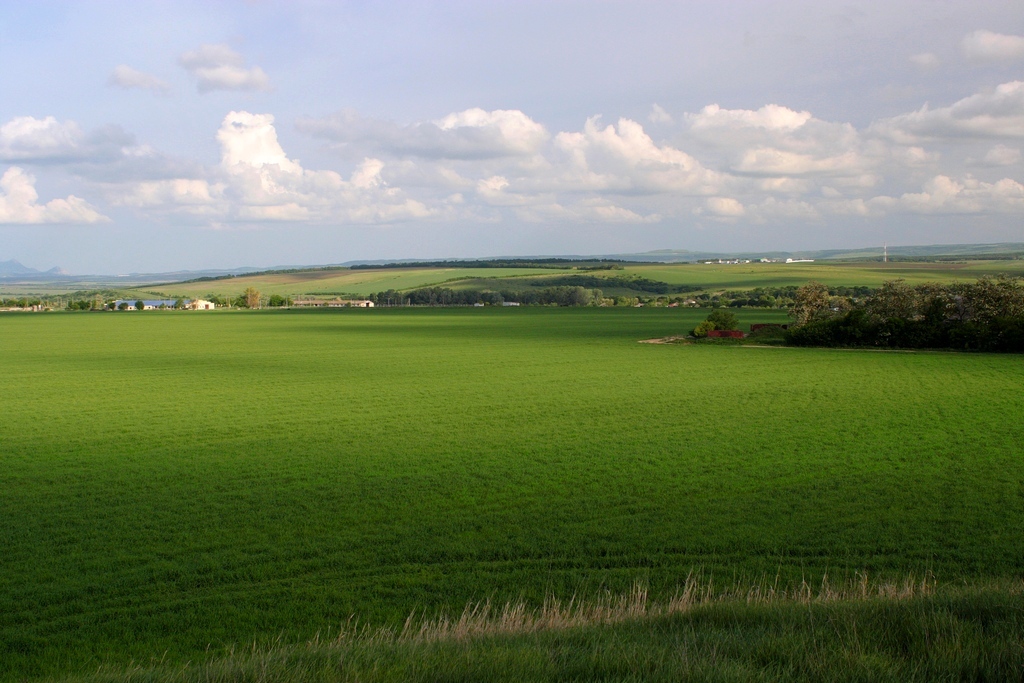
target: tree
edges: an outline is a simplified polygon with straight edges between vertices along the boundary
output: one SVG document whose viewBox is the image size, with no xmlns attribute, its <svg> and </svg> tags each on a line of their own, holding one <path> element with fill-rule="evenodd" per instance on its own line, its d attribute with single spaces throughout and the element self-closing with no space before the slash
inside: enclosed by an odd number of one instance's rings
<svg viewBox="0 0 1024 683">
<path fill-rule="evenodd" d="M 254 286 L 249 286 L 244 290 L 243 295 L 246 307 L 252 309 L 256 309 L 260 308 L 261 298 L 261 293 Z"/>
<path fill-rule="evenodd" d="M 144 310 L 145 306 L 144 301 L 138 299 L 135 303 L 135 309 L 139 311 Z"/>
<path fill-rule="evenodd" d="M 819 282 L 811 281 L 796 290 L 793 308 L 789 312 L 796 325 L 802 325 L 817 319 L 824 319 L 830 317 L 832 300 L 827 286 Z"/>
<path fill-rule="evenodd" d="M 884 321 L 893 318 L 912 320 L 919 316 L 920 300 L 919 292 L 907 285 L 904 279 L 885 281 L 869 300 L 867 307 L 869 312 Z"/>
<path fill-rule="evenodd" d="M 123 311 L 127 310 L 131 306 L 126 302 L 123 301 L 117 305 L 117 309 Z"/>
<path fill-rule="evenodd" d="M 738 330 L 738 320 L 736 316 L 733 312 L 723 309 L 716 309 L 711 312 L 704 321 L 714 324 L 713 329 L 720 330 Z"/>
</svg>

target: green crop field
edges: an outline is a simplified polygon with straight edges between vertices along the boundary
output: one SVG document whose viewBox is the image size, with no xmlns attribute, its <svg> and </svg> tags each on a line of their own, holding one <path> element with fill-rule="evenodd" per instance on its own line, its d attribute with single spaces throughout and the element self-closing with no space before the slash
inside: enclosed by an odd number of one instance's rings
<svg viewBox="0 0 1024 683">
<path fill-rule="evenodd" d="M 801 285 L 812 279 L 831 285 L 878 287 L 885 281 L 903 278 L 911 285 L 931 282 L 972 281 L 983 275 L 1007 274 L 1017 276 L 1024 275 L 1024 260 L 1011 261 L 976 261 L 959 263 L 909 262 L 843 262 L 721 264 L 631 265 L 625 269 L 625 274 L 634 273 L 643 277 L 673 284 L 699 285 L 708 289 L 747 289 L 755 287 Z"/>
<path fill-rule="evenodd" d="M 972 281 L 983 275 L 1024 275 L 1024 260 L 983 260 L 958 262 L 846 262 L 719 264 L 626 264 L 621 269 L 592 271 L 567 268 L 458 268 L 422 267 L 371 269 L 338 268 L 289 272 L 274 272 L 220 279 L 158 284 L 140 284 L 131 278 L 102 277 L 49 282 L 0 281 L 0 297 L 37 296 L 57 296 L 74 291 L 115 290 L 125 298 L 201 297 L 206 296 L 237 297 L 250 285 L 265 295 L 310 296 L 366 295 L 391 289 L 401 291 L 430 286 L 441 286 L 462 289 L 521 290 L 531 285 L 546 286 L 552 281 L 570 275 L 607 279 L 635 276 L 697 291 L 743 290 L 758 287 L 799 286 L 812 279 L 831 285 L 876 287 L 888 280 L 903 278 L 909 283 Z M 609 295 L 644 293 L 610 281 L 602 290 Z"/>
<path fill-rule="evenodd" d="M 368 294 L 389 289 L 402 290 L 435 285 L 463 279 L 487 277 L 499 274 L 507 278 L 543 274 L 548 275 L 570 271 L 566 270 L 543 268 L 395 268 L 391 269 L 340 269 L 274 273 L 195 282 L 178 283 L 138 288 L 139 293 L 159 295 L 203 296 L 209 294 L 237 297 L 249 286 L 254 286 L 266 295 L 277 294 L 284 296 L 309 295 Z"/>
<path fill-rule="evenodd" d="M 927 352 L 912 353 L 636 343 L 689 330 L 706 313 L 679 309 L 471 309 L 15 314 L 0 316 L 0 422 L 0 679 L 17 680 L 162 659 L 169 664 L 200 661 L 232 644 L 300 642 L 356 616 L 372 625 L 400 624 L 409 613 L 459 612 L 468 601 L 518 599 L 537 605 L 543 598 L 625 591 L 639 580 L 664 599 L 695 570 L 717 582 L 846 580 L 863 571 L 874 577 L 932 574 L 944 584 L 1012 579 L 1024 571 L 1024 366 L 1018 356 Z M 743 322 L 782 320 L 784 313 L 740 310 Z"/>
<path fill-rule="evenodd" d="M 364 295 L 389 289 L 404 290 L 428 286 L 445 286 L 457 289 L 473 288 L 518 290 L 535 283 L 542 286 L 548 280 L 570 274 L 578 274 L 602 278 L 618 278 L 634 275 L 672 285 L 684 285 L 707 290 L 738 289 L 800 285 L 813 279 L 832 285 L 877 287 L 887 280 L 902 278 L 911 284 L 930 282 L 972 281 L 983 275 L 1024 275 L 1024 261 L 978 261 L 959 263 L 829 263 L 823 262 L 790 264 L 762 263 L 725 265 L 685 264 L 629 264 L 621 270 L 595 271 L 576 271 L 569 269 L 489 268 L 443 268 L 369 269 L 275 273 L 201 282 L 172 284 L 138 290 L 146 295 L 237 296 L 248 286 L 254 286 L 264 294 L 277 294 L 285 296 L 350 293 Z M 609 294 L 627 292 L 622 287 L 609 286 L 605 288 Z"/>
</svg>

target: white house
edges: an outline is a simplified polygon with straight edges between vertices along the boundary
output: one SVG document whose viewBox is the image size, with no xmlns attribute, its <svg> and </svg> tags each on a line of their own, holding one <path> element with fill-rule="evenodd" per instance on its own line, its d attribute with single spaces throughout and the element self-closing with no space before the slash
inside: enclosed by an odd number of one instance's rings
<svg viewBox="0 0 1024 683">
<path fill-rule="evenodd" d="M 201 299 L 196 299 L 187 303 L 187 307 L 192 310 L 212 310 L 216 308 L 216 305 L 212 302 Z"/>
</svg>

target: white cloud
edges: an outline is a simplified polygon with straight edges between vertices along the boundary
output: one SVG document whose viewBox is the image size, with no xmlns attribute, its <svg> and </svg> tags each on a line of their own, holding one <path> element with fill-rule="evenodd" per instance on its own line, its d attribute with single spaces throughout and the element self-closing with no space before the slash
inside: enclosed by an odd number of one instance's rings
<svg viewBox="0 0 1024 683">
<path fill-rule="evenodd" d="M 1007 166 L 1016 164 L 1020 162 L 1022 157 L 1020 148 L 1012 148 L 1001 144 L 994 146 L 987 151 L 983 159 L 983 164 L 991 166 Z"/>
<path fill-rule="evenodd" d="M 708 213 L 718 217 L 735 218 L 745 215 L 746 210 L 742 203 L 733 198 L 725 197 L 709 197 L 705 202 L 705 207 Z"/>
<path fill-rule="evenodd" d="M 900 143 L 911 144 L 922 140 L 946 138 L 1024 137 L 1024 82 L 1013 81 L 999 85 L 994 90 L 978 93 L 962 99 L 947 107 L 932 109 L 926 105 L 917 111 L 882 120 L 874 123 L 870 130 Z"/>
<path fill-rule="evenodd" d="M 431 159 L 476 160 L 530 155 L 537 153 L 550 137 L 546 129 L 519 110 L 497 110 L 491 111 L 476 108 L 450 114 L 437 121 L 402 126 L 389 122 L 362 118 L 350 109 L 325 118 L 300 120 L 296 125 L 299 130 L 308 134 L 337 142 L 359 154 L 382 152 L 402 156 L 414 156 Z"/>
<path fill-rule="evenodd" d="M 909 57 L 910 62 L 923 69 L 933 69 L 938 67 L 942 63 L 938 56 L 933 53 L 927 52 L 923 53 L 915 54 Z"/>
<path fill-rule="evenodd" d="M 186 52 L 179 57 L 179 64 L 197 79 L 199 93 L 204 93 L 219 90 L 262 91 L 269 90 L 269 77 L 258 65 L 246 69 L 244 58 L 224 44 L 205 44 L 195 50 Z"/>
<path fill-rule="evenodd" d="M 778 176 L 827 176 L 860 174 L 864 168 L 864 162 L 856 152 L 850 151 L 831 157 L 817 157 L 811 154 L 803 154 L 770 148 L 758 148 L 746 152 L 735 168 L 737 172 L 755 175 Z"/>
<path fill-rule="evenodd" d="M 775 104 L 766 105 L 757 110 L 734 110 L 722 109 L 717 103 L 704 107 L 698 114 L 688 114 L 686 118 L 692 131 L 706 131 L 721 130 L 732 131 L 738 129 L 760 129 L 768 131 L 793 131 L 800 128 L 813 119 L 812 115 L 806 111 L 797 111 Z"/>
<path fill-rule="evenodd" d="M 978 62 L 1010 61 L 1024 59 L 1024 36 L 1001 34 L 986 30 L 977 30 L 964 37 L 961 43 L 961 48 L 966 58 L 971 61 Z"/>
<path fill-rule="evenodd" d="M 656 103 L 652 105 L 652 109 L 647 119 L 653 123 L 660 124 L 673 123 L 673 117 L 661 106 Z"/>
<path fill-rule="evenodd" d="M 603 198 L 594 197 L 567 204 L 562 204 L 550 199 L 546 202 L 540 202 L 515 209 L 515 215 L 522 220 L 534 223 L 556 221 L 562 221 L 627 224 L 656 223 L 663 217 L 655 213 L 643 215 L 627 208 L 615 204 Z"/>
<path fill-rule="evenodd" d="M 282 171 L 293 173 L 302 172 L 298 162 L 288 159 L 278 141 L 273 116 L 268 114 L 253 114 L 243 111 L 232 111 L 225 117 L 217 134 L 217 139 L 222 149 L 222 164 L 229 170 L 240 164 L 258 168 L 269 165 L 275 165 Z"/>
<path fill-rule="evenodd" d="M 751 212 L 760 220 L 775 219 L 798 220 L 811 221 L 820 219 L 821 215 L 817 208 L 806 201 L 788 199 L 780 200 L 773 197 L 769 197 L 758 205 L 751 207 Z"/>
<path fill-rule="evenodd" d="M 223 183 L 212 184 L 204 180 L 198 179 L 180 178 L 160 181 L 148 181 L 135 184 L 131 192 L 122 196 L 118 203 L 136 207 L 157 207 L 163 205 L 177 205 L 183 207 L 190 207 L 192 213 L 210 212 L 215 206 L 217 202 L 223 200 L 226 187 Z"/>
<path fill-rule="evenodd" d="M 813 176 L 860 176 L 878 162 L 866 154 L 861 136 L 851 124 L 822 121 L 807 111 L 798 111 L 776 104 L 770 104 L 755 110 L 728 110 L 715 105 L 704 107 L 699 113 L 686 115 L 688 134 L 701 144 L 710 145 L 724 154 L 724 163 L 736 174 L 779 178 Z"/>
<path fill-rule="evenodd" d="M 367 157 L 353 172 L 347 181 L 336 171 L 304 169 L 298 161 L 289 158 L 278 141 L 272 115 L 233 111 L 226 115 L 216 136 L 223 152 L 220 167 L 207 169 L 208 178 L 180 178 L 134 184 L 117 199 L 120 204 L 218 219 L 221 228 L 224 221 L 333 221 L 353 223 L 377 223 L 429 217 L 433 213 L 426 205 L 389 186 L 382 176 L 384 162 Z"/>
<path fill-rule="evenodd" d="M 549 138 L 546 129 L 519 110 L 497 110 L 489 112 L 479 108 L 475 108 L 451 114 L 434 123 L 443 131 L 455 134 L 467 134 L 481 132 L 497 141 L 497 146 L 512 154 L 532 154 Z"/>
<path fill-rule="evenodd" d="M 73 195 L 63 199 L 54 199 L 44 204 L 38 204 L 38 194 L 35 188 L 35 177 L 16 166 L 12 166 L 0 178 L 0 224 L 28 224 L 61 223 L 73 224 L 105 222 L 109 220 L 84 200 Z"/>
<path fill-rule="evenodd" d="M 134 144 L 133 139 L 117 126 L 107 126 L 86 133 L 73 121 L 60 122 L 51 116 L 40 119 L 28 116 L 14 118 L 0 126 L 0 160 L 7 161 L 45 163 L 88 161 L 113 161 L 122 156 L 126 148 Z"/>
<path fill-rule="evenodd" d="M 939 174 L 924 184 L 921 192 L 903 194 L 899 198 L 877 197 L 869 201 L 877 206 L 915 213 L 932 214 L 972 214 L 1017 213 L 1024 211 L 1024 185 L 1012 179 L 1005 178 L 994 183 L 983 182 L 969 176 L 959 180 Z"/>
<path fill-rule="evenodd" d="M 84 139 L 84 134 L 80 127 L 72 121 L 61 123 L 51 116 L 41 119 L 28 116 L 15 118 L 0 127 L 0 158 L 7 160 L 25 160 L 64 159 L 77 156 Z"/>
<path fill-rule="evenodd" d="M 167 93 L 170 89 L 169 84 L 155 76 L 122 64 L 115 68 L 109 79 L 109 84 L 125 89 L 138 89 L 149 90 L 160 93 Z"/>
<path fill-rule="evenodd" d="M 616 125 L 600 126 L 598 116 L 586 120 L 583 131 L 578 133 L 559 133 L 555 139 L 556 147 L 567 156 L 568 163 L 562 164 L 557 184 L 566 189 L 584 189 L 631 193 L 654 193 L 671 192 L 690 195 L 715 195 L 728 179 L 724 175 L 704 167 L 692 156 L 669 145 L 658 146 L 639 123 L 622 117 Z"/>
</svg>

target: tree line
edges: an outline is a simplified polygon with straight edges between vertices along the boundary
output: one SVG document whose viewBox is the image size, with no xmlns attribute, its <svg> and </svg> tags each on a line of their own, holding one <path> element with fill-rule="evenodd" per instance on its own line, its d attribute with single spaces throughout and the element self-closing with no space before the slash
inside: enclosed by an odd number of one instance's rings
<svg viewBox="0 0 1024 683">
<path fill-rule="evenodd" d="M 1024 352 L 1024 286 L 1019 278 L 1005 276 L 991 277 L 985 276 L 972 283 L 909 285 L 902 279 L 886 282 L 864 300 L 833 295 L 822 283 L 810 282 L 797 290 L 794 305 L 789 312 L 795 323 L 786 336 L 787 343 L 798 346 L 906 348 L 942 348 L 979 351 Z"/>
<path fill-rule="evenodd" d="M 499 291 L 472 289 L 459 290 L 443 287 L 428 287 L 407 291 L 389 290 L 372 294 L 367 297 L 376 306 L 446 306 L 501 305 L 506 302 L 528 305 L 584 306 L 601 305 L 605 300 L 601 291 L 578 286 L 552 286 L 521 291 L 503 290 Z"/>
</svg>

